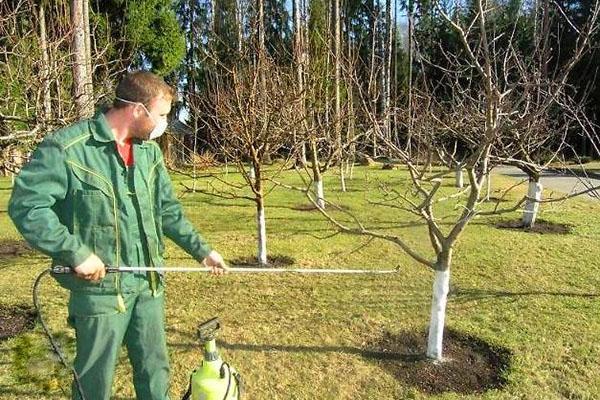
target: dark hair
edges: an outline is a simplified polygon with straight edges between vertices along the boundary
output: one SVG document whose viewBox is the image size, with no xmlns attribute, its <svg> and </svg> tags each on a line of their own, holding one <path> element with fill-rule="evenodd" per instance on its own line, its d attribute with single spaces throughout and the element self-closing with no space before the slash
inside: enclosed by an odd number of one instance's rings
<svg viewBox="0 0 600 400">
<path fill-rule="evenodd" d="M 143 104 L 147 107 L 153 98 L 161 96 L 172 99 L 176 96 L 175 90 L 171 86 L 167 85 L 161 77 L 153 73 L 145 71 L 135 71 L 127 74 L 119 83 L 116 88 L 116 97 L 133 102 L 138 102 Z M 116 108 L 121 108 L 130 104 L 116 99 L 115 99 L 112 105 Z"/>
</svg>

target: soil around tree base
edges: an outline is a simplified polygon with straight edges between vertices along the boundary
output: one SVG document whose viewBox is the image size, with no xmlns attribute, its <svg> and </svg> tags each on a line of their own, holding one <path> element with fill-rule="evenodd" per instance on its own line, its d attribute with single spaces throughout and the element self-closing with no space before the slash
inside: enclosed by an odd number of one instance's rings
<svg viewBox="0 0 600 400">
<path fill-rule="evenodd" d="M 33 328 L 35 324 L 35 319 L 37 315 L 35 311 L 29 307 L 24 305 L 16 305 L 9 306 L 0 304 L 0 341 L 8 339 Z"/>
<path fill-rule="evenodd" d="M 572 229 L 572 225 L 552 222 L 539 219 L 536 221 L 533 227 L 525 227 L 521 220 L 506 220 L 494 223 L 494 226 L 499 229 L 504 229 L 519 230 L 525 232 L 544 234 L 556 234 L 563 235 L 570 234 Z"/>
<path fill-rule="evenodd" d="M 13 240 L 0 240 L 0 258 L 4 258 L 15 257 L 26 255 L 33 252 L 33 250 L 27 243 L 23 241 Z"/>
<path fill-rule="evenodd" d="M 427 333 L 404 332 L 393 334 L 386 332 L 374 346 L 376 351 L 388 354 L 392 357 L 382 357 L 378 362 L 383 370 L 392 375 L 405 385 L 415 388 L 421 392 L 429 394 L 438 394 L 446 392 L 454 392 L 460 394 L 477 394 L 494 389 L 501 389 L 506 383 L 506 375 L 510 366 L 511 352 L 507 349 L 491 345 L 481 339 L 452 330 L 445 330 L 443 349 L 444 362 L 434 362 L 425 357 Z"/>
<path fill-rule="evenodd" d="M 267 255 L 267 264 L 264 268 L 274 268 L 290 266 L 294 265 L 295 259 L 289 256 L 283 255 Z M 242 257 L 228 261 L 232 267 L 260 267 L 256 256 L 248 256 L 246 257 Z"/>
</svg>

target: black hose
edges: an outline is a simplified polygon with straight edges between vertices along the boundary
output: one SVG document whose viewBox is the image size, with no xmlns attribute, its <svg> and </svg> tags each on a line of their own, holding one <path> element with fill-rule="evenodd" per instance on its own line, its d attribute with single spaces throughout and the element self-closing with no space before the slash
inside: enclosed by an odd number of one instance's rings
<svg viewBox="0 0 600 400">
<path fill-rule="evenodd" d="M 86 400 L 79 377 L 73 366 L 67 362 L 66 358 L 62 352 L 59 346 L 56 342 L 44 320 L 42 316 L 41 308 L 39 302 L 39 287 L 43 277 L 50 273 L 51 269 L 47 269 L 38 275 L 35 281 L 33 289 L 33 302 L 41 325 L 45 333 L 49 340 L 53 350 L 60 360 L 63 365 L 72 372 L 77 389 L 82 400 Z"/>
<path fill-rule="evenodd" d="M 228 383 L 226 391 L 224 395 L 223 400 L 227 400 L 227 398 L 229 395 L 230 389 L 231 387 L 232 377 L 230 365 L 226 362 L 223 362 L 221 366 L 221 368 L 224 372 L 224 367 L 227 366 L 228 376 Z"/>
</svg>

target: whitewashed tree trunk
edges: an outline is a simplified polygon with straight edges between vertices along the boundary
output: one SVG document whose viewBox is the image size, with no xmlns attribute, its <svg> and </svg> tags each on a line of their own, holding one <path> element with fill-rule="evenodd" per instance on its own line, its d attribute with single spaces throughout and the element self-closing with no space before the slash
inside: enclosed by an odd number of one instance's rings
<svg viewBox="0 0 600 400">
<path fill-rule="evenodd" d="M 491 182 L 492 178 L 491 171 L 487 173 L 487 185 L 485 201 L 489 202 L 491 197 Z"/>
<path fill-rule="evenodd" d="M 257 222 L 258 244 L 258 261 L 260 265 L 267 265 L 267 247 L 266 226 L 265 213 L 264 206 L 260 200 L 257 204 Z"/>
<path fill-rule="evenodd" d="M 306 144 L 304 141 L 301 146 L 301 161 L 302 165 L 306 165 L 307 163 L 306 148 Z"/>
<path fill-rule="evenodd" d="M 310 143 L 309 141 L 310 146 L 311 166 L 313 174 L 313 183 L 317 197 L 317 203 L 321 208 L 325 209 L 323 182 L 318 159 L 318 152 L 315 138 L 311 138 Z"/>
<path fill-rule="evenodd" d="M 320 208 L 325 209 L 325 202 L 324 191 L 323 182 L 324 181 L 320 180 L 314 182 L 314 186 L 317 199 L 317 203 Z"/>
<path fill-rule="evenodd" d="M 255 168 L 252 166 L 250 169 L 249 174 L 249 178 L 254 181 L 256 178 Z"/>
<path fill-rule="evenodd" d="M 522 219 L 522 223 L 524 227 L 533 227 L 535 223 L 539 209 L 540 202 L 542 199 L 542 194 L 543 188 L 542 184 L 534 180 L 530 180 L 529 184 L 528 195 L 527 194 L 528 199 L 526 200 Z"/>
<path fill-rule="evenodd" d="M 436 270 L 434 279 L 431 312 L 427 349 L 427 357 L 438 361 L 442 361 L 442 349 L 448 291 L 449 291 L 450 268 L 449 267 L 444 270 Z"/>
<path fill-rule="evenodd" d="M 459 163 L 456 165 L 455 174 L 455 184 L 456 188 L 463 188 L 464 186 L 464 177 L 463 172 L 462 165 L 463 164 Z"/>
</svg>

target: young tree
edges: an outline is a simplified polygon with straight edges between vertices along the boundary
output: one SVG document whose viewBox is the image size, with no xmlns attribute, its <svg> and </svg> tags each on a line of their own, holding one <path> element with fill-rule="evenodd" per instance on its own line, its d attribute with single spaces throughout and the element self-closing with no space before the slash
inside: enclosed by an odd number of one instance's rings
<svg viewBox="0 0 600 400">
<path fill-rule="evenodd" d="M 245 185 L 238 185 L 219 178 L 220 183 L 229 186 L 234 191 L 226 192 L 218 189 L 208 191 L 199 189 L 199 191 L 228 198 L 243 198 L 254 202 L 256 209 L 258 248 L 258 261 L 260 265 L 268 265 L 267 246 L 265 198 L 271 190 L 267 186 L 270 178 L 278 175 L 287 166 L 287 161 L 281 164 L 275 171 L 267 172 L 264 167 L 267 159 L 292 145 L 289 133 L 301 124 L 302 120 L 298 113 L 299 101 L 293 88 L 295 79 L 292 70 L 277 66 L 265 58 L 261 64 L 265 71 L 260 71 L 258 67 L 248 66 L 234 67 L 231 72 L 231 85 L 222 85 L 210 92 L 208 101 L 214 104 L 215 113 L 209 123 L 213 127 L 212 137 L 214 148 L 229 160 L 235 163 L 244 180 Z M 239 194 L 245 187 L 249 187 L 252 195 Z M 254 177 L 244 164 L 249 160 Z M 267 71 L 270 79 L 260 79 Z"/>
</svg>

